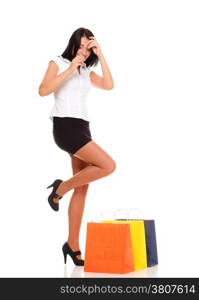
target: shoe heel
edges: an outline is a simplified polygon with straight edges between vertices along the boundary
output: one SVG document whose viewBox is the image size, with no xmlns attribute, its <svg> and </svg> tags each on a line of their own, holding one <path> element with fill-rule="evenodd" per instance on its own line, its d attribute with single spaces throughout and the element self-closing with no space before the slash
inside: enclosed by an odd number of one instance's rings
<svg viewBox="0 0 199 300">
<path fill-rule="evenodd" d="M 64 261 L 65 265 L 66 264 L 67 258 L 67 254 L 66 251 L 65 253 L 63 249 Z"/>
<path fill-rule="evenodd" d="M 53 183 L 47 187 L 47 189 L 54 186 L 52 185 L 55 183 Z"/>
</svg>

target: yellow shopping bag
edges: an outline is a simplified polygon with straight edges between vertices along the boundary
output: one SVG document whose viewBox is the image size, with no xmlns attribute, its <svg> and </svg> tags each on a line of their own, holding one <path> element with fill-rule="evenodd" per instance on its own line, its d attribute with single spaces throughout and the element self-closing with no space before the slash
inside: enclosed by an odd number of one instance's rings
<svg viewBox="0 0 199 300">
<path fill-rule="evenodd" d="M 132 247 L 132 256 L 134 259 L 134 268 L 135 270 L 139 270 L 147 268 L 147 258 L 146 245 L 145 232 L 144 221 L 142 220 L 121 221 L 119 221 L 103 220 L 102 223 L 125 223 L 130 224 L 131 239 Z"/>
</svg>

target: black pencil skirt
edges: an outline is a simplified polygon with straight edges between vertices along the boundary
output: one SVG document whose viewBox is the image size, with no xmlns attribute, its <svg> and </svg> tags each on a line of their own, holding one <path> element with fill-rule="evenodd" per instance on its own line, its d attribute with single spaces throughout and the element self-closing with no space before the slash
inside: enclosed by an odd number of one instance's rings
<svg viewBox="0 0 199 300">
<path fill-rule="evenodd" d="M 91 134 L 89 126 L 89 121 L 84 120 L 84 119 L 69 117 L 55 117 L 54 115 L 53 120 L 53 134 L 54 140 L 58 147 L 72 155 L 77 151 L 83 146 L 92 140 Z"/>
</svg>

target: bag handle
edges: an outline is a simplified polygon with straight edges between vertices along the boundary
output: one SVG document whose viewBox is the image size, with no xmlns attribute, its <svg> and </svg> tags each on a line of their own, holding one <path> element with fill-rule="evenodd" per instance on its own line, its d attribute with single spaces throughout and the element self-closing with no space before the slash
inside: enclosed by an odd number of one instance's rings
<svg viewBox="0 0 199 300">
<path fill-rule="evenodd" d="M 106 212 L 104 209 L 102 212 L 101 210 L 100 216 L 100 220 L 114 220 L 114 211 L 110 210 L 106 210 Z"/>
<path fill-rule="evenodd" d="M 130 208 L 128 209 L 121 209 L 115 210 L 114 219 L 119 219 L 129 220 L 133 219 L 131 220 L 138 219 L 143 219 L 143 214 L 141 209 L 137 208 Z"/>
<path fill-rule="evenodd" d="M 125 209 L 121 208 L 121 209 L 110 210 L 105 211 L 101 211 L 100 215 L 100 219 L 103 220 L 117 220 L 121 219 L 125 220 L 138 219 L 143 219 L 143 214 L 141 209 L 137 208 L 133 208 Z"/>
<path fill-rule="evenodd" d="M 128 219 L 143 219 L 143 211 L 141 209 L 137 208 L 130 208 L 128 211 Z"/>
</svg>

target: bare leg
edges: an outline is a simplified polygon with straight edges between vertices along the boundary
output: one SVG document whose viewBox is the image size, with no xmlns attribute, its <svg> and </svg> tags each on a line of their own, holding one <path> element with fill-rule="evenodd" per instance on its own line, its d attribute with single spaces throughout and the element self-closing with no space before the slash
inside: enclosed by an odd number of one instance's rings
<svg viewBox="0 0 199 300">
<path fill-rule="evenodd" d="M 71 198 L 68 210 L 68 211 L 69 233 L 67 242 L 74 252 L 80 250 L 79 239 L 80 230 L 84 209 L 86 196 L 89 185 L 87 184 L 80 187 L 77 187 L 74 191 Z M 78 172 L 82 169 L 88 165 L 73 155 L 71 161 L 72 165 L 73 173 L 74 174 Z M 76 256 L 78 259 L 82 259 L 81 255 Z"/>
<path fill-rule="evenodd" d="M 72 195 L 68 210 L 69 230 L 69 234 L 67 242 L 74 252 L 80 250 L 79 240 L 80 230 L 85 205 L 86 193 L 87 187 L 86 189 L 86 185 L 85 188 L 76 188 L 79 189 L 83 189 L 80 191 L 74 191 L 73 195 Z M 81 255 L 78 255 L 77 258 L 81 260 Z"/>
<path fill-rule="evenodd" d="M 56 191 L 56 193 L 62 196 L 72 189 L 73 189 L 106 176 L 112 173 L 115 169 L 115 163 L 113 159 L 99 146 L 93 141 L 91 141 L 78 150 L 74 155 L 85 162 L 89 165 L 81 170 L 68 180 L 61 183 Z"/>
</svg>

